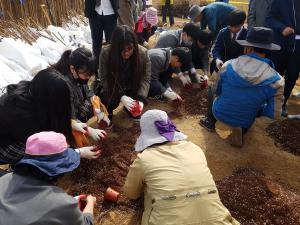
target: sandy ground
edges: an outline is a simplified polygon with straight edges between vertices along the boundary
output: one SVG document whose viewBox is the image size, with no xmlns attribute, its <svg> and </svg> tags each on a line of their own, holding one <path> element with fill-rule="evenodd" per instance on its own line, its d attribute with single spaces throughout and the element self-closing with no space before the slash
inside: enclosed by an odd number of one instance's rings
<svg viewBox="0 0 300 225">
<path fill-rule="evenodd" d="M 273 141 L 267 134 L 265 129 L 272 121 L 266 118 L 259 118 L 245 136 L 245 142 L 243 148 L 235 148 L 229 145 L 226 140 L 226 136 L 229 134 L 228 130 L 224 130 L 224 126 L 218 124 L 217 133 L 211 133 L 202 128 L 198 123 L 200 117 L 185 116 L 173 120 L 181 131 L 188 135 L 189 140 L 195 143 L 201 147 L 205 153 L 210 168 L 215 180 L 219 180 L 232 174 L 233 170 L 238 167 L 243 167 L 250 166 L 260 170 L 274 179 L 289 185 L 294 188 L 300 191 L 300 158 L 284 151 L 275 145 Z M 105 218 L 100 220 L 103 214 L 95 214 L 96 224 L 113 225 L 134 225 L 139 223 L 136 215 L 126 214 L 111 210 Z M 119 112 L 114 118 L 114 123 L 118 123 L 125 127 L 131 127 L 133 122 L 129 120 L 123 112 Z M 174 108 L 161 102 L 153 102 L 145 109 L 161 109 L 167 111 L 168 113 L 176 111 Z M 289 114 L 300 114 L 300 100 L 290 99 L 288 107 Z M 67 175 L 61 185 L 66 189 L 73 183 Z M 300 81 L 299 81 L 294 91 L 300 91 Z"/>
<path fill-rule="evenodd" d="M 266 175 L 271 177 L 276 180 L 286 184 L 300 191 L 300 158 L 284 151 L 275 145 L 273 141 L 267 134 L 265 130 L 272 120 L 265 118 L 259 118 L 245 136 L 245 142 L 243 148 L 235 148 L 229 145 L 226 138 L 230 132 L 227 127 L 221 124 L 217 124 L 218 129 L 216 133 L 212 133 L 207 131 L 198 124 L 199 116 L 188 116 L 184 115 L 173 120 L 179 129 L 183 132 L 188 135 L 189 140 L 195 143 L 201 147 L 207 157 L 208 165 L 216 181 L 232 174 L 233 170 L 238 167 L 252 167 L 263 171 Z M 139 224 L 136 215 L 124 214 L 113 210 L 96 224 L 115 225 L 119 224 L 134 225 Z M 162 109 L 172 114 L 178 110 L 167 104 L 152 101 L 145 109 Z M 124 127 L 128 127 L 132 126 L 132 122 L 128 120 L 122 111 L 114 118 L 116 123 L 120 122 Z M 300 113 L 300 100 L 293 100 L 289 102 L 289 111 L 295 113 Z M 300 90 L 300 81 L 295 90 Z"/>
</svg>

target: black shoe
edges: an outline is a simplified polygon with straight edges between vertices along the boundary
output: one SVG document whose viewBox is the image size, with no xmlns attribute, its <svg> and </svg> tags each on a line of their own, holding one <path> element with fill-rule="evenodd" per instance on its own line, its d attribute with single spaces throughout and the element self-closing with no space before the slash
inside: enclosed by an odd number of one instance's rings
<svg viewBox="0 0 300 225">
<path fill-rule="evenodd" d="M 200 125 L 204 128 L 210 132 L 215 132 L 215 125 L 209 118 L 205 116 L 206 117 L 201 118 L 199 122 Z"/>
<path fill-rule="evenodd" d="M 288 115 L 285 103 L 282 107 L 282 111 L 281 116 L 283 117 L 287 117 Z"/>
</svg>

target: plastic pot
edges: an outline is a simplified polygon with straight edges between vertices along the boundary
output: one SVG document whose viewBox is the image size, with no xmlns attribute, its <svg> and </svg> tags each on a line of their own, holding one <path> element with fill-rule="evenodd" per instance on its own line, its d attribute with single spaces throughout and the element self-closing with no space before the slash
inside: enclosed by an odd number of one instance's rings
<svg viewBox="0 0 300 225">
<path fill-rule="evenodd" d="M 118 192 L 113 189 L 109 187 L 108 187 L 104 195 L 104 199 L 112 202 L 117 202 L 119 197 L 119 192 Z"/>
<path fill-rule="evenodd" d="M 135 101 L 134 105 L 130 113 L 131 113 L 133 117 L 135 117 L 140 116 L 142 112 L 141 107 L 138 101 Z"/>
</svg>

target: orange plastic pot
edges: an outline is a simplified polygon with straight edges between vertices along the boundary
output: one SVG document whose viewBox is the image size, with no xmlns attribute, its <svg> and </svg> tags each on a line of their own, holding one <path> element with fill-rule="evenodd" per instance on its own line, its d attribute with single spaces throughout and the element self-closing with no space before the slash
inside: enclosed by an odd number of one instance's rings
<svg viewBox="0 0 300 225">
<path fill-rule="evenodd" d="M 104 199 L 112 202 L 117 202 L 119 197 L 119 192 L 118 192 L 113 189 L 109 187 L 108 187 L 104 195 Z"/>
</svg>

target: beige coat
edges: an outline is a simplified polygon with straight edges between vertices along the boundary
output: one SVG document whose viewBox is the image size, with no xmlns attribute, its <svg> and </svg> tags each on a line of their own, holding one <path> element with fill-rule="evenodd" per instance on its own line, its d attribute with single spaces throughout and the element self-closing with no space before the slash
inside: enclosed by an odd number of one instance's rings
<svg viewBox="0 0 300 225">
<path fill-rule="evenodd" d="M 132 199 L 137 199 L 144 191 L 144 211 L 142 221 L 142 225 L 230 225 L 240 225 L 230 214 L 220 200 L 216 186 L 207 164 L 206 158 L 201 148 L 189 141 L 182 141 L 180 142 L 169 142 L 168 144 L 158 145 L 147 149 L 137 157 L 131 166 L 124 186 L 124 192 L 126 196 Z"/>
</svg>

